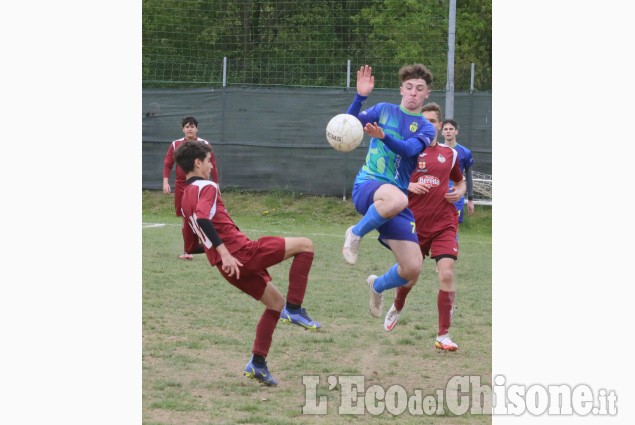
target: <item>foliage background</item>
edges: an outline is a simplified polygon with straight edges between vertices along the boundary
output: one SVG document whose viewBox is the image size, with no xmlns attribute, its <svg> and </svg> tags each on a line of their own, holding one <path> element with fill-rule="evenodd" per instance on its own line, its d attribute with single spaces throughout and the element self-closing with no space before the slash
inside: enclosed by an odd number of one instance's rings
<svg viewBox="0 0 635 425">
<path fill-rule="evenodd" d="M 343 1 L 323 0 L 308 1 L 244 0 L 223 1 L 213 0 L 143 0 L 143 87 L 182 87 L 222 83 L 223 57 L 228 61 L 227 84 L 341 87 L 346 85 L 347 60 L 351 61 L 353 70 L 366 63 L 372 64 L 379 87 L 395 87 L 395 68 L 407 63 L 422 62 L 435 72 L 435 88 L 445 87 L 446 81 L 449 0 L 347 0 Z M 468 90 L 470 86 L 470 64 L 475 63 L 475 90 L 491 91 L 492 57 L 491 1 L 461 0 L 457 2 L 455 44 L 455 90 Z"/>
</svg>

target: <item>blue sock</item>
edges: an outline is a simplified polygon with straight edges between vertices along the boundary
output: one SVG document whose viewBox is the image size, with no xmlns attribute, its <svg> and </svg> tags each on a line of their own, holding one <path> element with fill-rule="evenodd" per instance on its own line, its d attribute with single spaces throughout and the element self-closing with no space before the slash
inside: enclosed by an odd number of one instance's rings
<svg viewBox="0 0 635 425">
<path fill-rule="evenodd" d="M 380 293 L 385 290 L 394 288 L 399 287 L 404 285 L 409 281 L 399 276 L 397 271 L 398 267 L 398 264 L 394 264 L 389 270 L 388 272 L 381 276 L 376 279 L 373 284 L 373 288 L 375 292 Z"/>
<path fill-rule="evenodd" d="M 385 218 L 380 216 L 373 203 L 362 218 L 353 228 L 353 234 L 362 237 L 371 231 L 376 229 L 389 220 L 389 218 Z"/>
</svg>

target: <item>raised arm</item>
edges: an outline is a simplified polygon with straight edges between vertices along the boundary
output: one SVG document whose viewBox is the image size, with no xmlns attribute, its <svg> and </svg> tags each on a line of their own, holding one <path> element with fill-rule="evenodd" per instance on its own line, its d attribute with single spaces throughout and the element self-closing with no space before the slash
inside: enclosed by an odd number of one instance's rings
<svg viewBox="0 0 635 425">
<path fill-rule="evenodd" d="M 372 91 L 374 87 L 374 77 L 372 74 L 372 68 L 367 65 L 361 67 L 357 72 L 357 93 L 361 96 L 368 97 Z"/>
<path fill-rule="evenodd" d="M 346 112 L 357 117 L 361 109 L 362 103 L 365 101 L 372 91 L 374 87 L 374 77 L 372 74 L 372 68 L 367 65 L 361 67 L 357 72 L 357 93 L 352 103 Z"/>
</svg>

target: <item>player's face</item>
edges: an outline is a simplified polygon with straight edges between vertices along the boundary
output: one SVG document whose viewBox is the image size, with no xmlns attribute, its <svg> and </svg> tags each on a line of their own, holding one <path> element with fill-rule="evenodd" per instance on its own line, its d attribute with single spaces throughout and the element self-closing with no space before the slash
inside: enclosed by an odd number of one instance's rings
<svg viewBox="0 0 635 425">
<path fill-rule="evenodd" d="M 454 126 L 450 124 L 447 124 L 443 126 L 442 130 L 442 134 L 445 140 L 448 141 L 454 141 L 458 132 L 458 131 Z"/>
<path fill-rule="evenodd" d="M 421 115 L 434 126 L 438 133 L 441 129 L 441 122 L 438 116 L 438 113 L 434 111 L 426 111 Z"/>
<path fill-rule="evenodd" d="M 421 79 L 410 79 L 403 82 L 400 88 L 400 93 L 402 96 L 401 106 L 405 109 L 411 112 L 415 112 L 420 111 L 424 101 L 430 96 L 430 91 L 425 80 Z"/>
<path fill-rule="evenodd" d="M 439 133 L 441 129 L 441 122 L 439 118 L 438 113 L 434 111 L 426 111 L 421 115 L 434 126 L 435 130 L 435 141 L 437 140 Z"/>
<path fill-rule="evenodd" d="M 205 179 L 210 179 L 211 175 L 212 168 L 213 168 L 211 160 L 211 153 L 208 152 L 202 164 L 201 170 Z"/>
<path fill-rule="evenodd" d="M 187 123 L 183 128 L 183 132 L 185 136 L 185 138 L 189 140 L 193 140 L 197 138 L 197 128 L 194 124 L 190 123 Z"/>
</svg>

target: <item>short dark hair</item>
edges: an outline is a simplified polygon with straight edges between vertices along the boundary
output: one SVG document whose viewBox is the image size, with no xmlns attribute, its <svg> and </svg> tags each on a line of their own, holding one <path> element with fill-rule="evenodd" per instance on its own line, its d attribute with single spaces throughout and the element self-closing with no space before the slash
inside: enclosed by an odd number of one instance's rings
<svg viewBox="0 0 635 425">
<path fill-rule="evenodd" d="M 204 160 L 207 154 L 212 152 L 211 145 L 202 141 L 192 141 L 188 142 L 184 142 L 176 151 L 174 157 L 177 164 L 186 174 L 194 170 L 194 164 L 196 159 Z"/>
<path fill-rule="evenodd" d="M 442 128 L 447 124 L 451 124 L 457 131 L 459 128 L 459 127 L 456 121 L 452 119 L 445 119 L 442 124 Z"/>
<path fill-rule="evenodd" d="M 402 83 L 407 80 L 412 79 L 422 79 L 426 81 L 429 88 L 433 81 L 433 76 L 431 72 L 422 64 L 405 65 L 399 70 L 399 74 L 400 82 Z"/>
<path fill-rule="evenodd" d="M 192 124 L 196 127 L 198 127 L 198 122 L 194 117 L 190 116 L 183 118 L 182 123 L 182 128 L 185 127 L 186 124 Z"/>
</svg>

